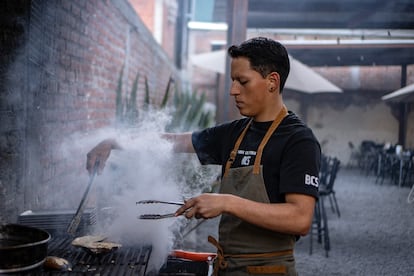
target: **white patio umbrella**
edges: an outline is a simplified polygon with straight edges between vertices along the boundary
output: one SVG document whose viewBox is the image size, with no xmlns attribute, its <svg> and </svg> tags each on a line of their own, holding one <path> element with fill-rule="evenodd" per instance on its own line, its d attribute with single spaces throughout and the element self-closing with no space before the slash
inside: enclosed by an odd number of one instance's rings
<svg viewBox="0 0 414 276">
<path fill-rule="evenodd" d="M 385 101 L 403 102 L 404 101 L 414 101 L 414 84 L 410 84 L 412 85 L 408 85 L 393 92 L 383 96 L 381 99 Z"/>
<path fill-rule="evenodd" d="M 284 88 L 307 93 L 327 93 L 325 92 L 341 93 L 343 89 L 341 89 L 313 70 L 309 67 L 290 56 L 290 72 Z M 190 58 L 190 62 L 195 66 L 219 73 L 225 74 L 226 50 L 219 50 L 200 54 L 192 55 Z"/>
</svg>

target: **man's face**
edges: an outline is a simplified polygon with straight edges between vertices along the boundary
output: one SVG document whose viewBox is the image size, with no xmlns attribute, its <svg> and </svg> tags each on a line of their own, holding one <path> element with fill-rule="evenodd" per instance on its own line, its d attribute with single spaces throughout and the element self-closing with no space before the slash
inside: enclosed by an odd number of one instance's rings
<svg viewBox="0 0 414 276">
<path fill-rule="evenodd" d="M 243 57 L 233 58 L 231 62 L 231 76 L 232 82 L 230 90 L 230 95 L 234 96 L 236 105 L 241 115 L 254 118 L 257 121 L 269 121 L 274 119 L 274 114 L 270 112 L 274 109 L 275 103 L 274 101 L 275 95 L 278 91 L 269 92 L 272 84 L 269 77 L 263 78 L 260 73 L 250 68 L 250 63 L 248 59 Z"/>
</svg>

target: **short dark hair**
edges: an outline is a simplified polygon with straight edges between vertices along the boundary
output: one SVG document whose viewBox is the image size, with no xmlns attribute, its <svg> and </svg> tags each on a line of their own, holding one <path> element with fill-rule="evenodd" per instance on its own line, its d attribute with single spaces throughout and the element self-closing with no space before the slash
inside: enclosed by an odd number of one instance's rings
<svg viewBox="0 0 414 276">
<path fill-rule="evenodd" d="M 269 38 L 263 37 L 256 37 L 245 41 L 239 45 L 233 45 L 228 48 L 228 53 L 231 58 L 244 57 L 249 60 L 251 68 L 261 74 L 263 78 L 272 72 L 277 72 L 280 76 L 280 93 L 282 92 L 290 70 L 290 65 L 288 53 L 285 47 L 280 43 Z"/>
</svg>

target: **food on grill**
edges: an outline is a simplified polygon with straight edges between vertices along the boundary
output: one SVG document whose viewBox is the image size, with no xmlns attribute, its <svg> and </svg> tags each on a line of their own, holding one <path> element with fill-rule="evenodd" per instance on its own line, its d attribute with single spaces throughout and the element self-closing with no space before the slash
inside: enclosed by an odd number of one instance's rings
<svg viewBox="0 0 414 276">
<path fill-rule="evenodd" d="M 45 259 L 44 263 L 44 267 L 48 269 L 62 271 L 72 271 L 72 267 L 70 263 L 65 259 L 59 257 L 53 256 L 47 256 Z"/>
<path fill-rule="evenodd" d="M 121 244 L 112 242 L 105 241 L 106 237 L 101 235 L 97 236 L 88 235 L 88 236 L 79 237 L 75 239 L 72 241 L 72 245 L 75 246 L 80 247 L 91 253 L 96 254 L 108 253 L 112 251 L 117 249 L 122 246 Z"/>
<path fill-rule="evenodd" d="M 106 236 L 100 235 L 92 236 L 94 235 L 89 235 L 80 237 L 75 238 L 72 242 L 72 245 L 77 246 L 83 246 L 86 244 L 94 243 L 96 242 L 100 242 L 106 239 Z"/>
</svg>

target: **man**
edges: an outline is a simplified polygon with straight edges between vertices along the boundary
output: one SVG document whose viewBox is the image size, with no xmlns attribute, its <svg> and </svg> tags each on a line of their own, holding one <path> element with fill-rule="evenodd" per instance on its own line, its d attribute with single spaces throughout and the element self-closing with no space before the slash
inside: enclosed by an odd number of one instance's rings
<svg viewBox="0 0 414 276">
<path fill-rule="evenodd" d="M 177 151 L 186 152 L 196 152 L 201 164 L 222 164 L 222 180 L 219 194 L 205 193 L 190 199 L 176 211 L 176 216 L 183 215 L 188 218 L 211 218 L 221 215 L 219 230 L 219 242 L 209 236 L 209 240 L 219 249 L 215 265 L 215 273 L 222 275 L 296 275 L 293 250 L 295 242 L 299 236 L 307 234 L 311 227 L 315 203 L 318 193 L 318 178 L 321 152 L 319 144 L 312 132 L 294 113 L 288 112 L 283 102 L 282 93 L 290 68 L 288 54 L 285 48 L 279 43 L 267 38 L 259 37 L 248 40 L 237 46 L 232 46 L 227 50 L 231 58 L 231 76 L 232 82 L 230 91 L 240 112 L 245 118 L 193 133 L 175 134 L 164 134 L 165 138 L 173 142 Z M 112 148 L 119 148 L 115 141 L 107 140 L 95 147 L 88 155 L 88 167 L 90 171 L 95 161 L 100 159 L 102 167 Z"/>
</svg>

